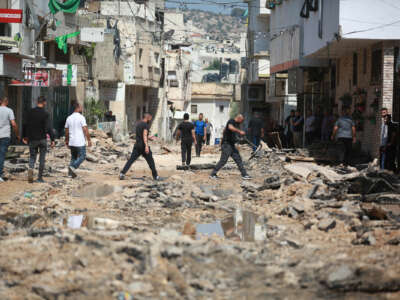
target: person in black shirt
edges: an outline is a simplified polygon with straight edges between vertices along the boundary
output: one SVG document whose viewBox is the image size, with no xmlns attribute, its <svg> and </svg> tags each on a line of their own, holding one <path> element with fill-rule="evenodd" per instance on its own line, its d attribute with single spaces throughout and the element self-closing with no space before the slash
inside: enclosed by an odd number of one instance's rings
<svg viewBox="0 0 400 300">
<path fill-rule="evenodd" d="M 177 142 L 181 137 L 181 143 L 182 163 L 183 167 L 185 164 L 185 162 L 188 167 L 189 166 L 191 162 L 191 153 L 193 141 L 196 145 L 196 142 L 195 129 L 193 123 L 189 122 L 189 114 L 185 112 L 184 117 L 184 121 L 178 126 L 177 131 L 176 138 Z"/>
<path fill-rule="evenodd" d="M 236 133 L 237 133 L 243 136 L 245 135 L 245 132 L 237 128 L 244 120 L 243 116 L 240 114 L 235 117 L 235 118 L 228 121 L 226 126 L 224 130 L 223 138 L 221 148 L 221 157 L 215 168 L 211 173 L 210 178 L 214 179 L 218 179 L 217 173 L 227 162 L 230 156 L 232 157 L 239 169 L 241 173 L 243 180 L 248 180 L 252 178 L 247 174 L 245 169 L 239 152 L 235 146 L 236 140 L 237 142 Z"/>
<path fill-rule="evenodd" d="M 254 145 L 253 148 L 253 152 L 257 149 L 260 144 L 261 139 L 264 137 L 264 126 L 263 122 L 260 117 L 260 113 L 256 112 L 253 119 L 250 121 L 248 127 L 248 131 L 252 139 Z"/>
<path fill-rule="evenodd" d="M 53 148 L 55 145 L 53 132 L 50 126 L 50 122 L 49 113 L 45 111 L 44 107 L 46 106 L 46 99 L 43 97 L 39 97 L 37 101 L 37 107 L 30 110 L 27 118 L 26 129 L 26 135 L 23 140 L 24 144 L 29 144 L 30 154 L 28 176 L 28 180 L 31 184 L 33 181 L 34 169 L 38 153 L 40 153 L 39 159 L 39 163 L 38 182 L 43 183 L 43 173 L 45 165 L 45 158 L 47 150 L 47 134 L 49 134 L 51 139 L 51 147 Z"/>
<path fill-rule="evenodd" d="M 153 140 L 149 136 L 149 124 L 152 119 L 152 115 L 146 112 L 142 121 L 138 122 L 136 129 L 136 141 L 130 158 L 125 165 L 119 176 L 120 180 L 124 180 L 126 174 L 133 163 L 141 156 L 143 156 L 148 164 L 152 172 L 153 179 L 158 181 L 162 179 L 158 175 L 152 153 L 148 144 L 148 140 Z"/>
</svg>

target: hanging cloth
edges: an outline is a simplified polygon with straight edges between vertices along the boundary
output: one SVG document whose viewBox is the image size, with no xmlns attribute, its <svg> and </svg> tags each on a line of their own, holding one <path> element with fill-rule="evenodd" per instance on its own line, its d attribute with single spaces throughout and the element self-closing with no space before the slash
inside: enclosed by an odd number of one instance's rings
<svg viewBox="0 0 400 300">
<path fill-rule="evenodd" d="M 73 74 L 72 65 L 70 64 L 68 64 L 67 69 L 67 85 L 70 86 L 72 81 Z"/>
<path fill-rule="evenodd" d="M 67 42 L 68 38 L 72 38 L 79 35 L 80 33 L 80 31 L 78 31 L 76 32 L 61 36 L 55 38 L 55 40 L 57 44 L 59 49 L 62 50 L 63 50 L 64 54 L 67 54 L 68 49 L 67 46 Z"/>
<path fill-rule="evenodd" d="M 80 3 L 80 0 L 68 0 L 63 3 L 60 3 L 59 0 L 49 0 L 49 2 L 48 6 L 52 14 L 56 14 L 57 12 L 62 11 L 68 13 L 76 13 Z"/>
</svg>

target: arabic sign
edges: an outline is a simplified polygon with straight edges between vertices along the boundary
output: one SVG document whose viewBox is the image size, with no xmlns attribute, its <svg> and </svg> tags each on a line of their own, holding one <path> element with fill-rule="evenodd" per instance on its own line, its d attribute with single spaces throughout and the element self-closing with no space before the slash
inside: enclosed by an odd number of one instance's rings
<svg viewBox="0 0 400 300">
<path fill-rule="evenodd" d="M 11 37 L 1 36 L 0 39 L 0 46 L 7 47 L 19 47 L 19 45 L 18 41 L 16 41 Z"/>
<path fill-rule="evenodd" d="M 24 77 L 24 81 L 15 80 L 11 80 L 10 85 L 13 86 L 27 86 L 44 87 L 48 87 L 53 86 L 51 87 L 61 86 L 62 82 L 62 71 L 53 69 L 34 69 L 30 68 L 25 70 Z"/>
<path fill-rule="evenodd" d="M 18 9 L 0 9 L 0 23 L 22 23 L 22 21 L 23 11 Z"/>
</svg>

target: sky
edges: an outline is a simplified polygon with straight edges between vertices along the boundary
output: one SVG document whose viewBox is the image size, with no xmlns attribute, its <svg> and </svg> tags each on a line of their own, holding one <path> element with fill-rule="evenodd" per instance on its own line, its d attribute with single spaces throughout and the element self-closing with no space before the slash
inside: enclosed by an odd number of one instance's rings
<svg viewBox="0 0 400 300">
<path fill-rule="evenodd" d="M 244 0 L 165 0 L 166 6 L 170 8 L 173 7 L 179 7 L 183 4 L 189 9 L 197 9 L 206 10 L 218 13 L 230 14 L 233 7 L 247 8 L 247 4 L 242 1 Z"/>
</svg>

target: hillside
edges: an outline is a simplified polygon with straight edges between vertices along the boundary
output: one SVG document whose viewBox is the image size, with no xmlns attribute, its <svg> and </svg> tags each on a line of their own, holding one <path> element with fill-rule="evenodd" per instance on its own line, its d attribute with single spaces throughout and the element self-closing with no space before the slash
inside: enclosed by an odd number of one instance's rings
<svg viewBox="0 0 400 300">
<path fill-rule="evenodd" d="M 192 21 L 193 25 L 201 30 L 208 33 L 211 39 L 216 40 L 232 39 L 239 40 L 241 32 L 246 32 L 247 29 L 245 24 L 245 20 L 238 17 L 233 17 L 229 15 L 219 14 L 214 13 L 206 11 L 196 10 L 188 10 L 184 11 L 183 10 L 185 22 Z"/>
</svg>

